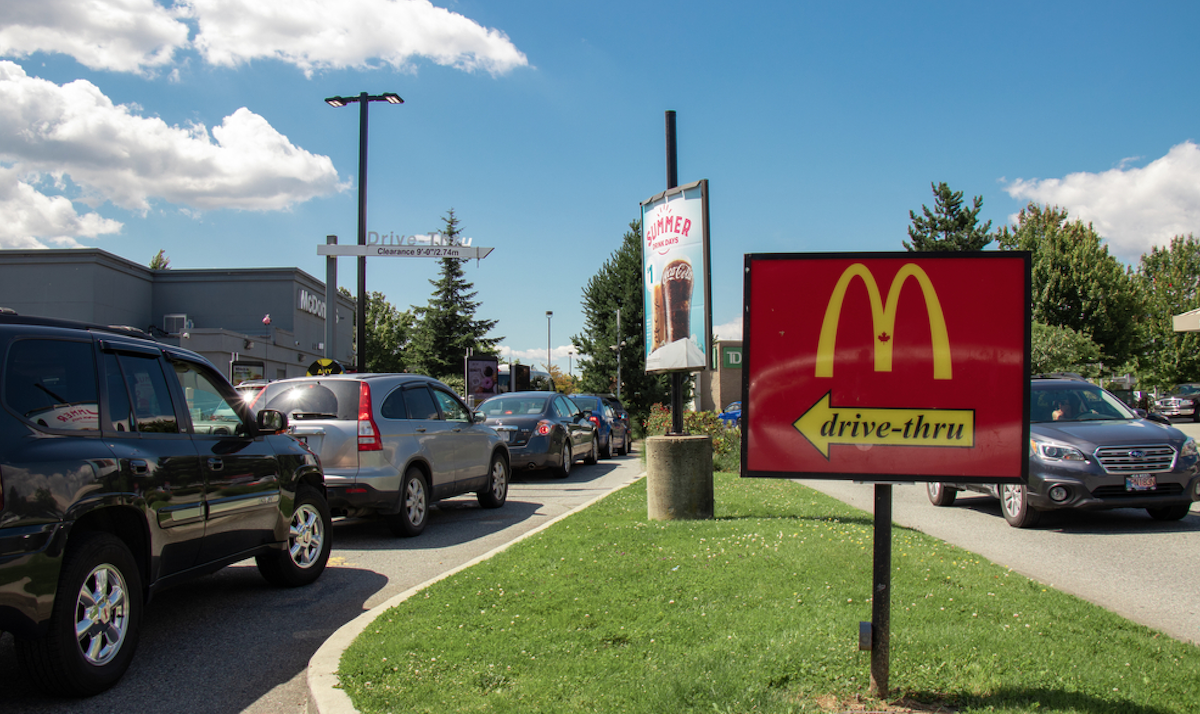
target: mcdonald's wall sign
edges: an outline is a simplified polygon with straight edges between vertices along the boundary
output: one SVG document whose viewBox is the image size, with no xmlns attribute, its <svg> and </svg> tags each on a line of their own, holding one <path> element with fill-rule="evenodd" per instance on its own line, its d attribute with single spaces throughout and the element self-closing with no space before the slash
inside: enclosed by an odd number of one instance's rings
<svg viewBox="0 0 1200 714">
<path fill-rule="evenodd" d="M 1027 475 L 1030 324 L 1030 257 L 1026 251 L 962 253 L 754 254 L 745 257 L 742 476 L 823 478 L 874 481 L 931 481 L 988 482 L 1023 481 Z"/>
</svg>

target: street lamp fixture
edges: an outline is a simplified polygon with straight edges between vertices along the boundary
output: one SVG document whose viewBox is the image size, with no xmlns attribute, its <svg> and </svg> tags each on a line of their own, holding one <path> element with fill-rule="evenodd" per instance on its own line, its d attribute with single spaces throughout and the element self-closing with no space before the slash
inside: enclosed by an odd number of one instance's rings
<svg viewBox="0 0 1200 714">
<path fill-rule="evenodd" d="M 366 246 L 366 199 L 368 120 L 368 104 L 374 101 L 382 101 L 392 104 L 401 104 L 405 101 L 395 93 L 384 93 L 380 95 L 372 95 L 364 92 L 357 96 L 347 97 L 335 96 L 324 100 L 331 106 L 340 108 L 356 102 L 360 105 L 358 206 L 358 223 L 357 242 L 359 246 Z M 357 359 L 356 370 L 360 373 L 366 372 L 366 255 L 358 257 L 357 265 L 358 271 L 357 318 L 356 323 Z"/>
<path fill-rule="evenodd" d="M 553 311 L 546 311 L 547 323 L 547 360 L 546 364 L 548 375 L 550 372 L 551 350 L 551 319 L 553 315 Z"/>
</svg>

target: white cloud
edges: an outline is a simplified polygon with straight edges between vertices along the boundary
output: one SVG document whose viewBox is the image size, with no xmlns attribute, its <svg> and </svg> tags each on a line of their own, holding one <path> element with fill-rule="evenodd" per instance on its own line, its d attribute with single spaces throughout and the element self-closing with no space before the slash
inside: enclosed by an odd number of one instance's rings
<svg viewBox="0 0 1200 714">
<path fill-rule="evenodd" d="M 742 340 L 743 324 L 743 319 L 740 317 L 733 321 L 712 327 L 716 340 L 729 340 L 731 341 Z"/>
<path fill-rule="evenodd" d="M 425 56 L 438 64 L 468 71 L 480 69 L 499 75 L 528 62 L 503 32 L 485 28 L 459 14 L 435 6 L 428 0 L 235 0 L 185 0 L 200 29 L 193 43 L 207 62 L 230 67 L 257 59 L 273 58 L 292 63 L 310 75 L 315 69 L 338 68 L 366 68 L 378 60 L 397 69 L 410 69 L 413 58 Z"/>
<path fill-rule="evenodd" d="M 62 86 L 29 76 L 16 64 L 0 60 L 0 159 L 12 163 L 22 175 L 37 174 L 69 177 L 82 191 L 81 201 L 94 205 L 107 201 L 131 210 L 148 211 L 153 198 L 199 209 L 236 208 L 250 210 L 276 210 L 345 188 L 339 181 L 331 159 L 296 148 L 261 117 L 242 107 L 209 132 L 205 125 L 173 126 L 158 118 L 138 116 L 136 107 L 115 104 L 92 83 L 80 79 Z"/>
<path fill-rule="evenodd" d="M 20 180 L 15 169 L 0 168 L 0 214 L 4 219 L 0 224 L 0 249 L 33 249 L 51 246 L 61 248 L 81 247 L 75 237 L 91 237 L 119 232 L 123 224 L 102 217 L 95 213 L 79 214 L 67 198 L 60 196 L 47 196 L 28 183 Z"/>
<path fill-rule="evenodd" d="M 61 53 L 71 56 L 88 68 L 138 73 L 170 63 L 175 52 L 188 44 L 189 27 L 177 18 L 177 13 L 158 4 L 153 0 L 107 0 L 88 2 L 73 0 L 4 0 L 0 5 L 0 56 L 25 57 L 35 52 Z"/>
<path fill-rule="evenodd" d="M 171 63 L 178 52 L 194 49 L 211 65 L 235 66 L 264 58 L 291 63 L 309 75 L 318 69 L 367 68 L 382 64 L 401 70 L 412 70 L 415 58 L 427 58 L 438 64 L 468 71 L 483 70 L 497 76 L 529 62 L 502 31 L 483 27 L 460 14 L 433 5 L 429 0 L 181 0 L 170 9 L 154 0 L 6 0 L 0 4 L 0 57 L 24 58 L 36 52 L 65 54 L 92 69 L 145 74 Z M 194 40 L 189 41 L 189 31 L 196 29 Z"/>
<path fill-rule="evenodd" d="M 1167 155 L 1139 168 L 1127 168 L 1123 161 L 1121 167 L 1098 173 L 1073 173 L 1061 179 L 1018 179 L 1004 188 L 1012 197 L 1067 209 L 1071 218 L 1092 223 L 1097 232 L 1108 241 L 1110 252 L 1131 263 L 1155 246 L 1165 246 L 1175 235 L 1200 234 L 1200 147 L 1189 141 L 1171 148 Z"/>
</svg>

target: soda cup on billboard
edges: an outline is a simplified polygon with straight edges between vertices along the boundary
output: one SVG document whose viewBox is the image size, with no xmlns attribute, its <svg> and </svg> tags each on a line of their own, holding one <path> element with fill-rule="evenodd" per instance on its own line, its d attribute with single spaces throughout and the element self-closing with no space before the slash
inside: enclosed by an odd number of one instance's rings
<svg viewBox="0 0 1200 714">
<path fill-rule="evenodd" d="M 663 287 L 661 283 L 652 285 L 652 344 L 651 351 L 656 350 L 668 342 L 667 335 L 667 315 L 663 293 Z"/>
<path fill-rule="evenodd" d="M 687 259 L 682 258 L 670 261 L 663 271 L 661 280 L 664 296 L 664 303 L 667 316 L 667 343 L 673 342 L 689 337 L 691 324 L 691 307 L 694 279 L 692 265 Z"/>
</svg>

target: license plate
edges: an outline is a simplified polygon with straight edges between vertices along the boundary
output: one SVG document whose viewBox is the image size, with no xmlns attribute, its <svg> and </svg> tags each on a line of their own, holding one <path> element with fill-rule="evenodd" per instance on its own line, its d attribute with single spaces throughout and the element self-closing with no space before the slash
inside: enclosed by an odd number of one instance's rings
<svg viewBox="0 0 1200 714">
<path fill-rule="evenodd" d="M 1134 474 L 1126 476 L 1126 487 L 1127 491 L 1143 491 L 1154 490 L 1156 487 L 1156 476 L 1152 474 Z"/>
</svg>

